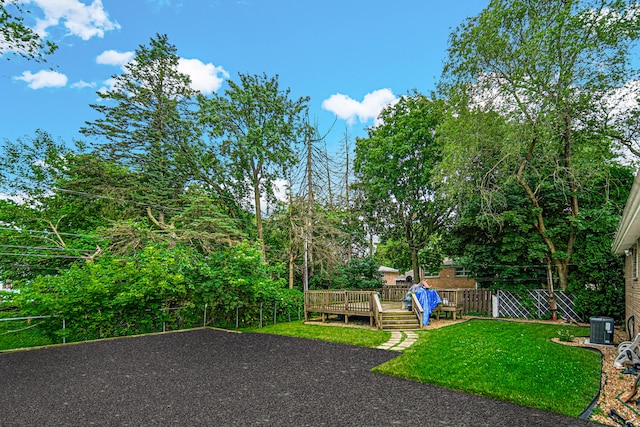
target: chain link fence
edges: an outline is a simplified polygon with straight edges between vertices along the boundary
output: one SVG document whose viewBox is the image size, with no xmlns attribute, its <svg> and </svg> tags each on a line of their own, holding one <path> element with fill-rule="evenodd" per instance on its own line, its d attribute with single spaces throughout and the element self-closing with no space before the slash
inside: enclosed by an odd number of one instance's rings
<svg viewBox="0 0 640 427">
<path fill-rule="evenodd" d="M 245 305 L 240 304 L 235 309 L 223 310 L 207 305 L 176 308 L 144 309 L 134 311 L 85 313 L 79 318 L 61 315 L 53 316 L 32 315 L 27 316 L 9 312 L 0 312 L 0 351 L 8 349 L 60 343 L 85 341 L 89 340 L 178 330 L 201 327 L 216 327 L 229 329 L 256 328 L 302 319 L 303 313 L 303 302 L 292 304 L 277 300 Z"/>
</svg>

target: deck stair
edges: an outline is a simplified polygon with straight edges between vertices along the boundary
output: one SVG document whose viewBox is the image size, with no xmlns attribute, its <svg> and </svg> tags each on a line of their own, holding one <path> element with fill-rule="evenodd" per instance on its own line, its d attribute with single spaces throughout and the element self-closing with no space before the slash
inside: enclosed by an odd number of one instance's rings
<svg viewBox="0 0 640 427">
<path fill-rule="evenodd" d="M 400 330 L 420 330 L 420 324 L 417 317 L 414 312 L 406 310 L 393 310 L 387 311 L 385 310 L 382 314 L 381 324 L 383 330 L 387 331 Z"/>
</svg>

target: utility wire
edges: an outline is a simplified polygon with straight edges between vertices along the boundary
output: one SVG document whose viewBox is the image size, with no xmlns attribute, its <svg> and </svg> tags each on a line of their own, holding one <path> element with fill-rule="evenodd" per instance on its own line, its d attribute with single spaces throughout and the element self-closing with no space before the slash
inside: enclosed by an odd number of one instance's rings
<svg viewBox="0 0 640 427">
<path fill-rule="evenodd" d="M 39 234 L 43 234 L 54 235 L 57 233 L 47 231 L 35 230 L 22 229 L 13 227 L 0 227 L 0 230 L 4 230 L 15 231 L 20 233 Z M 57 234 L 61 235 L 79 237 L 83 237 L 97 239 L 105 239 L 98 236 L 94 236 L 71 233 L 59 232 Z"/>
<path fill-rule="evenodd" d="M 156 208 L 177 211 L 181 209 L 164 206 L 124 199 L 101 195 L 94 194 L 90 193 L 71 190 L 57 188 L 53 187 L 55 188 L 51 188 L 52 191 L 87 197 L 104 199 L 116 201 L 124 203 L 129 203 L 142 206 L 147 207 L 147 206 Z"/>
<path fill-rule="evenodd" d="M 84 259 L 86 258 L 80 256 L 62 255 L 55 255 L 37 254 L 15 253 L 4 253 L 0 252 L 0 256 L 10 256 L 33 257 L 53 258 L 74 259 Z"/>
<path fill-rule="evenodd" d="M 91 252 L 95 249 L 82 249 L 66 248 L 62 248 L 35 246 L 31 246 L 9 245 L 0 245 L 0 248 L 24 249 L 46 250 L 53 251 L 60 251 L 83 252 Z"/>
</svg>

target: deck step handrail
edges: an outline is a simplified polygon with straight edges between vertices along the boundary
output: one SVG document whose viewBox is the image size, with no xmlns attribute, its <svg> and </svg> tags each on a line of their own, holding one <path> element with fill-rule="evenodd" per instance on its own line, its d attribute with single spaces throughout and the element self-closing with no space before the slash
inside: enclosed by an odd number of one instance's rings
<svg viewBox="0 0 640 427">
<path fill-rule="evenodd" d="M 412 302 L 412 309 L 418 318 L 420 327 L 422 328 L 422 322 L 424 310 L 415 293 L 416 292 L 412 292 L 411 294 Z"/>
<path fill-rule="evenodd" d="M 372 294 L 373 304 L 372 303 L 374 315 L 375 323 L 375 324 L 378 329 L 382 329 L 382 314 L 384 311 L 378 294 L 377 292 Z"/>
</svg>

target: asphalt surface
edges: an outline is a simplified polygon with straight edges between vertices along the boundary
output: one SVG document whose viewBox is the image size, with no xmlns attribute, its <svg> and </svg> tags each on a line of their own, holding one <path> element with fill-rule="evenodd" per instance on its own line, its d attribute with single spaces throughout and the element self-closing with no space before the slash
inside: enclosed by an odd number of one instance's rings
<svg viewBox="0 0 640 427">
<path fill-rule="evenodd" d="M 167 426 L 391 426 L 579 426 L 598 425 L 582 420 L 370 372 L 371 368 L 395 357 L 398 353 L 311 340 L 253 333 L 233 333 L 209 329 L 189 331 L 85 343 L 0 354 L 0 426 Z"/>
</svg>

